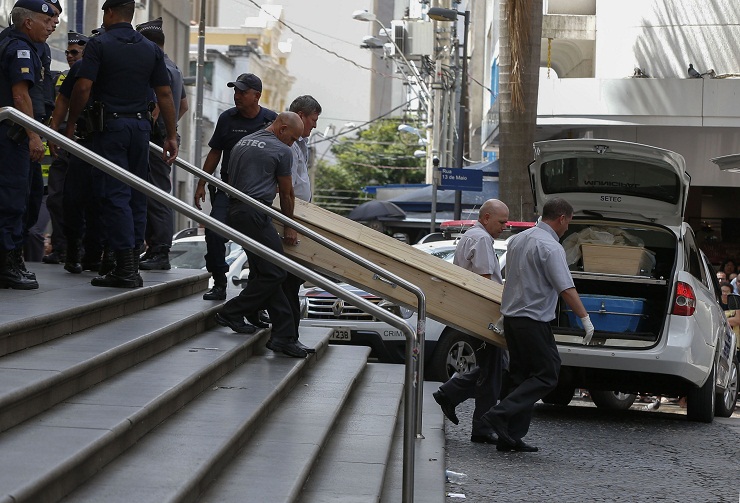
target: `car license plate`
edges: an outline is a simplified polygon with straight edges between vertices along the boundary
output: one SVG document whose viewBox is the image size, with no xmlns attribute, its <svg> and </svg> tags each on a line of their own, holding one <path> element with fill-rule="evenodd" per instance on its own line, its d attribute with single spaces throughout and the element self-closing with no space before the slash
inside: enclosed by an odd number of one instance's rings
<svg viewBox="0 0 740 503">
<path fill-rule="evenodd" d="M 346 327 L 336 327 L 330 337 L 330 340 L 339 341 L 351 341 L 351 330 Z"/>
</svg>

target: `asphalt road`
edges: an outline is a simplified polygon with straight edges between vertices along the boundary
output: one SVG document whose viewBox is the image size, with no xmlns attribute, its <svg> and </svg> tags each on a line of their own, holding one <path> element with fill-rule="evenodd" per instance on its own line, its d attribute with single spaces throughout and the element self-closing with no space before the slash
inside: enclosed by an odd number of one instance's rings
<svg viewBox="0 0 740 503">
<path fill-rule="evenodd" d="M 740 414 L 736 413 L 731 418 L 717 419 L 711 424 L 688 422 L 684 410 L 675 405 L 663 404 L 655 411 L 643 410 L 646 404 L 636 403 L 630 411 L 616 412 L 598 409 L 587 399 L 575 399 L 567 408 L 538 403 L 526 441 L 541 448 L 539 453 L 500 453 L 492 445 L 474 444 L 469 441 L 473 400 L 462 404 L 456 409 L 461 423 L 457 426 L 445 419 L 447 469 L 467 475 L 462 484 L 446 483 L 448 502 L 711 502 L 740 502 Z M 464 499 L 453 495 L 465 495 Z"/>
</svg>

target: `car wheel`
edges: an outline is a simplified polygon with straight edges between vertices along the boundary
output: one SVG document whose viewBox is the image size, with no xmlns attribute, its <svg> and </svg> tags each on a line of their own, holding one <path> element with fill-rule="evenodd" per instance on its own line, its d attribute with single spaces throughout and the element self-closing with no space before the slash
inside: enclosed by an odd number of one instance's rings
<svg viewBox="0 0 740 503">
<path fill-rule="evenodd" d="M 447 329 L 442 335 L 437 343 L 436 347 L 425 374 L 429 380 L 433 380 L 441 382 L 446 382 L 455 372 L 464 373 L 469 371 L 477 365 L 475 350 L 480 345 L 480 341 L 472 337 L 452 329 Z"/>
<path fill-rule="evenodd" d="M 557 387 L 552 391 L 542 398 L 542 401 L 547 404 L 555 405 L 566 406 L 571 402 L 575 392 L 575 386 L 571 385 L 563 385 L 559 382 Z"/>
<path fill-rule="evenodd" d="M 714 417 L 715 401 L 716 395 L 715 390 L 716 370 L 713 364 L 712 369 L 705 383 L 701 387 L 689 389 L 687 396 L 687 416 L 689 420 L 699 422 L 711 423 Z"/>
<path fill-rule="evenodd" d="M 626 410 L 630 408 L 636 399 L 636 395 L 613 391 L 591 390 L 589 392 L 593 402 L 597 407 L 612 410 Z"/>
<path fill-rule="evenodd" d="M 735 410 L 736 406 L 738 387 L 738 366 L 737 361 L 733 360 L 730 367 L 728 384 L 722 393 L 718 393 L 715 400 L 715 415 L 721 417 L 730 417 Z"/>
</svg>

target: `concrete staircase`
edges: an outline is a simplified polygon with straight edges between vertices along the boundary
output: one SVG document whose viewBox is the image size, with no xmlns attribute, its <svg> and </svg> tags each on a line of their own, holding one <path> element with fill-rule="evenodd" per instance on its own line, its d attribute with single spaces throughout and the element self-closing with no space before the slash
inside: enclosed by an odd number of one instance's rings
<svg viewBox="0 0 740 503">
<path fill-rule="evenodd" d="M 221 304 L 202 300 L 209 276 L 201 271 L 181 270 L 143 272 L 144 288 L 127 290 L 90 287 L 90 274 L 70 275 L 59 266 L 34 264 L 41 288 L 33 291 L 0 290 L 0 502 L 137 502 L 196 501 L 225 502 L 401 502 L 403 366 L 367 363 L 369 348 L 327 345 L 329 333 L 322 329 L 302 329 L 301 340 L 318 351 L 304 361 L 276 355 L 264 348 L 268 330 L 245 336 L 214 324 L 213 315 Z M 424 411 L 424 439 L 417 441 L 415 501 L 444 502 L 444 422 L 438 406 Z M 435 384 L 424 387 L 430 403 Z"/>
</svg>

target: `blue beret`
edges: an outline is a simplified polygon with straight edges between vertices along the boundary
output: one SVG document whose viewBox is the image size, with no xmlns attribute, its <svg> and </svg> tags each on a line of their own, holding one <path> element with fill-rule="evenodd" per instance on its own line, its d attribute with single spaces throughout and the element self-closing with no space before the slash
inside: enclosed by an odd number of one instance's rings
<svg viewBox="0 0 740 503">
<path fill-rule="evenodd" d="M 102 11 L 112 7 L 117 7 L 117 6 L 129 3 L 134 3 L 134 0 L 107 0 L 103 3 L 102 7 Z"/>
<path fill-rule="evenodd" d="M 51 4 L 58 9 L 60 14 L 61 14 L 62 10 L 63 10 L 61 5 L 60 0 L 45 0 L 47 3 Z"/>
<path fill-rule="evenodd" d="M 24 8 L 31 11 L 45 14 L 51 17 L 55 15 L 53 9 L 43 0 L 17 0 L 13 8 L 17 7 Z"/>
</svg>

